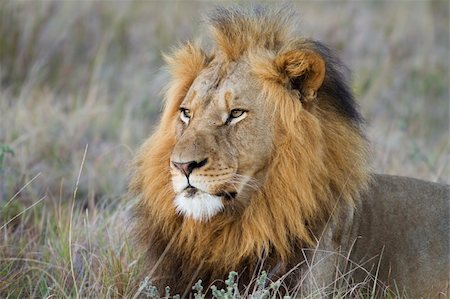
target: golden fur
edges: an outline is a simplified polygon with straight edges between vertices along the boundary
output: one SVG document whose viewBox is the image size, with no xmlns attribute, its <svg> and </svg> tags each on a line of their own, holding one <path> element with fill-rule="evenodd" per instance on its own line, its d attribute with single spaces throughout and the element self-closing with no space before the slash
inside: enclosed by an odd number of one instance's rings
<svg viewBox="0 0 450 299">
<path fill-rule="evenodd" d="M 265 258 L 274 265 L 280 261 L 287 265 L 294 265 L 300 261 L 296 249 L 315 244 L 316 236 L 335 210 L 343 206 L 354 206 L 369 183 L 367 143 L 361 131 L 361 120 L 341 74 L 339 63 L 325 47 L 313 41 L 296 37 L 293 33 L 295 25 L 292 18 L 281 12 L 242 12 L 232 9 L 219 9 L 209 20 L 215 47 L 209 53 L 198 45 L 186 44 L 166 58 L 172 75 L 166 95 L 165 108 L 159 125 L 153 135 L 145 142 L 136 158 L 135 173 L 129 189 L 139 198 L 134 219 L 134 231 L 138 242 L 147 253 L 151 275 L 159 286 L 169 285 L 181 293 L 200 277 L 207 284 L 216 279 L 223 279 L 230 270 L 254 269 L 258 260 Z M 178 215 L 173 204 L 175 194 L 171 183 L 170 158 L 177 141 L 176 127 L 179 120 L 179 107 L 197 76 L 209 66 L 220 65 L 220 76 L 225 77 L 231 65 L 244 60 L 250 64 L 253 77 L 263 88 L 261 92 L 273 113 L 256 117 L 264 117 L 269 127 L 274 127 L 273 148 L 266 170 L 264 184 L 253 193 L 249 202 L 239 213 L 221 213 L 206 222 L 200 222 Z"/>
</svg>

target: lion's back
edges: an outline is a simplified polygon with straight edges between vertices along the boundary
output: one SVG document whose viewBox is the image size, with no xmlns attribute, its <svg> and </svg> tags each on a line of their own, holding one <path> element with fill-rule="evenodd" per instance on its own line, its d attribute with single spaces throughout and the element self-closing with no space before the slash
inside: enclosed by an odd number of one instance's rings
<svg viewBox="0 0 450 299">
<path fill-rule="evenodd" d="M 442 184 L 427 182 L 411 178 L 385 175 L 375 175 L 374 179 L 357 212 L 355 233 L 353 237 L 359 237 L 352 251 L 352 260 L 365 266 L 365 268 L 371 268 L 374 275 L 379 264 L 378 279 L 384 282 L 389 282 L 395 290 L 394 280 L 400 291 L 404 287 L 411 296 L 424 295 L 436 295 L 443 290 L 448 292 L 449 276 L 449 205 L 450 187 Z M 432 290 L 432 294 L 422 294 L 426 290 Z M 361 279 L 368 274 L 358 273 Z"/>
</svg>

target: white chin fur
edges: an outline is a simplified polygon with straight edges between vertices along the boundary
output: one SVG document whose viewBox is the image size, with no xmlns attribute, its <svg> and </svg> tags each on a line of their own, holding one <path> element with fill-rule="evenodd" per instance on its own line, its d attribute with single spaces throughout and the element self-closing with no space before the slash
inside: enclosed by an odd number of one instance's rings
<svg viewBox="0 0 450 299">
<path fill-rule="evenodd" d="M 221 197 L 214 196 L 206 193 L 197 193 L 195 196 L 188 198 L 182 194 L 178 194 L 175 198 L 175 206 L 178 213 L 186 217 L 189 217 L 195 220 L 200 221 L 206 221 L 208 220 L 223 210 L 224 206 Z"/>
</svg>

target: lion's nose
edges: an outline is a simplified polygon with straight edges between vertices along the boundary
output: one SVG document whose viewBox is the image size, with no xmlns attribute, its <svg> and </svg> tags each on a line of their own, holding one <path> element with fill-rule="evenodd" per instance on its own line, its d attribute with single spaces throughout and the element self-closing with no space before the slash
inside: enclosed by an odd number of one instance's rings
<svg viewBox="0 0 450 299">
<path fill-rule="evenodd" d="M 192 172 L 194 169 L 203 167 L 207 163 L 207 159 L 205 159 L 199 162 L 195 161 L 185 162 L 176 162 L 172 161 L 172 164 L 183 173 L 184 173 L 186 177 L 190 177 L 189 176 Z"/>
</svg>

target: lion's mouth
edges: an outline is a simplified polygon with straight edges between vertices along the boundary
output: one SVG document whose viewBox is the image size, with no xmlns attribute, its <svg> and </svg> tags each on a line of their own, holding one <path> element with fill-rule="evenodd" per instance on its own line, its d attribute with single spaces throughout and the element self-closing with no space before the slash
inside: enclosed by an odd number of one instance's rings
<svg viewBox="0 0 450 299">
<path fill-rule="evenodd" d="M 185 196 L 188 198 L 191 198 L 195 196 L 199 191 L 200 190 L 196 188 L 190 185 L 184 189 Z"/>
<path fill-rule="evenodd" d="M 227 206 L 232 206 L 231 210 L 235 211 L 237 207 L 240 207 L 240 202 L 238 199 L 239 195 L 237 190 L 231 189 L 231 190 L 225 187 L 214 190 L 209 192 L 204 190 L 195 185 L 187 184 L 176 195 L 174 199 L 174 205 L 178 214 L 199 221 L 206 221 L 225 210 Z"/>
<path fill-rule="evenodd" d="M 203 193 L 207 193 L 208 192 L 204 192 L 199 189 L 191 185 L 188 185 L 183 191 L 185 197 L 188 198 L 192 198 L 196 196 L 198 194 L 203 192 Z M 226 191 L 221 191 L 219 192 L 214 194 L 210 194 L 222 198 L 228 201 L 230 201 L 236 199 L 237 195 L 237 192 L 231 191 L 230 192 Z"/>
</svg>

